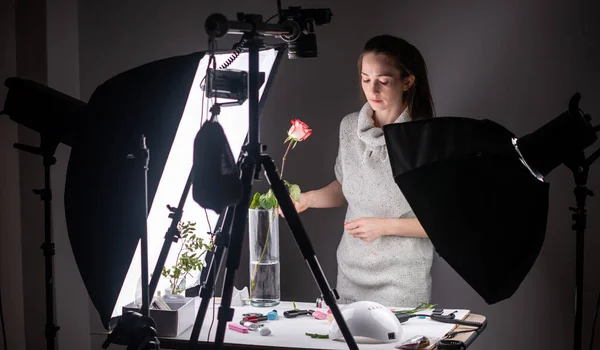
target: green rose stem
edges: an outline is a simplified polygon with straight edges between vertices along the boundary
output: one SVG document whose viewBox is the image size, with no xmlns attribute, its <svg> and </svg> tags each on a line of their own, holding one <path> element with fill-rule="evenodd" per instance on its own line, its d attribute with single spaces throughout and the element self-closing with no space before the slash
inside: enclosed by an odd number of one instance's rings
<svg viewBox="0 0 600 350">
<path fill-rule="evenodd" d="M 283 179 L 284 166 L 287 155 L 293 143 L 295 144 L 295 141 L 293 141 L 289 143 L 285 153 L 283 157 L 282 162 L 281 173 L 280 178 Z"/>
</svg>

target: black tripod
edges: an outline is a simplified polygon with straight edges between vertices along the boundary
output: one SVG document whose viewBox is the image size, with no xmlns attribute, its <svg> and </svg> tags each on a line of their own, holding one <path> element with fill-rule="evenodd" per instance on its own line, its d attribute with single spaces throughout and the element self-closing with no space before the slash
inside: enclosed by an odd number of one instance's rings
<svg viewBox="0 0 600 350">
<path fill-rule="evenodd" d="M 33 190 L 35 194 L 39 195 L 44 204 L 44 242 L 41 246 L 45 260 L 45 290 L 46 316 L 45 335 L 48 350 L 53 350 L 55 347 L 56 332 L 61 328 L 55 324 L 54 307 L 54 287 L 53 264 L 53 259 L 55 252 L 53 240 L 52 219 L 52 207 L 51 174 L 51 166 L 55 164 L 56 160 L 54 154 L 59 143 L 56 139 L 46 134 L 41 134 L 40 137 L 41 142 L 39 147 L 30 146 L 16 143 L 14 147 L 20 150 L 33 154 L 42 156 L 44 169 L 44 188 Z"/>
<path fill-rule="evenodd" d="M 254 23 L 251 30 L 245 33 L 245 44 L 249 52 L 249 78 L 248 82 L 249 110 L 249 131 L 247 141 L 243 148 L 243 152 L 240 163 L 242 191 L 241 201 L 234 206 L 227 209 L 222 231 L 230 233 L 222 298 L 218 313 L 218 323 L 215 340 L 215 349 L 222 349 L 227 323 L 232 320 L 234 312 L 231 306 L 235 272 L 239 267 L 242 244 L 244 239 L 245 223 L 249 207 L 253 180 L 258 177 L 260 170 L 264 169 L 265 174 L 284 215 L 302 255 L 306 261 L 322 293 L 324 300 L 331 310 L 339 326 L 350 349 L 359 349 L 335 301 L 339 298 L 335 289 L 331 289 L 324 275 L 310 241 L 283 181 L 279 176 L 272 158 L 268 155 L 261 153 L 262 147 L 259 141 L 259 116 L 260 112 L 259 99 L 259 50 L 263 44 L 261 35 L 254 28 L 261 28 L 260 24 Z M 201 323 L 205 316 L 206 306 L 199 311 L 189 344 L 190 349 L 195 349 L 200 331 Z M 214 272 L 220 269 L 213 267 L 214 258 L 208 272 L 207 281 L 214 282 Z M 210 289 L 203 297 L 203 302 L 209 303 Z M 249 16 L 251 21 L 257 18 Z M 220 263 L 219 256 L 216 263 Z"/>
<path fill-rule="evenodd" d="M 587 196 L 593 196 L 593 192 L 587 188 L 587 182 L 590 165 L 600 156 L 600 150 L 596 150 L 591 156 L 586 159 L 583 151 L 573 161 L 564 164 L 573 172 L 576 188 L 575 186 L 574 192 L 577 206 L 568 208 L 573 211 L 572 218 L 574 221 L 572 228 L 576 233 L 576 266 L 575 299 L 574 340 L 574 350 L 583 350 L 582 343 L 583 315 L 583 293 L 584 271 L 584 237 L 587 221 L 587 215 L 585 207 Z"/>
</svg>

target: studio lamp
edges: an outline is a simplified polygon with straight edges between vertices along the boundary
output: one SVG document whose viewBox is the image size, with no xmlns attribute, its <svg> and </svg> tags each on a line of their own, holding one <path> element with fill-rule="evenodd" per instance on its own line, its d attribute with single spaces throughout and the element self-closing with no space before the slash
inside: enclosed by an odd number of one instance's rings
<svg viewBox="0 0 600 350">
<path fill-rule="evenodd" d="M 597 140 L 598 126 L 592 127 L 590 116 L 582 112 L 578 106 L 580 98 L 579 92 L 571 98 L 567 110 L 537 130 L 519 138 L 502 126 L 492 121 L 458 117 L 441 117 L 383 126 L 394 179 L 411 206 L 439 255 L 490 305 L 511 297 L 519 287 L 534 263 L 544 242 L 549 202 L 549 185 L 544 179 L 553 169 L 563 164 L 573 171 L 575 179 L 576 208 L 572 208 L 577 237 L 576 282 L 575 350 L 581 349 L 581 327 L 583 292 L 583 238 L 585 226 L 585 198 L 591 193 L 586 186 L 589 166 L 600 156 L 600 150 L 586 158 L 584 151 Z"/>
<path fill-rule="evenodd" d="M 45 332 L 48 350 L 54 349 L 55 345 L 56 334 L 59 328 L 55 323 L 54 308 L 54 287 L 53 264 L 54 248 L 52 226 L 52 195 L 50 173 L 50 168 L 56 161 L 54 155 L 59 144 L 73 146 L 74 133 L 80 121 L 81 114 L 86 107 L 86 103 L 41 84 L 27 79 L 15 78 L 10 78 L 5 81 L 5 85 L 9 89 L 2 114 L 6 114 L 15 122 L 39 133 L 40 137 L 40 146 L 33 146 L 16 143 L 13 147 L 32 154 L 41 156 L 44 168 L 44 188 L 34 190 L 44 203 L 44 241 L 42 245 L 45 268 L 45 286 L 46 320 Z"/>
</svg>

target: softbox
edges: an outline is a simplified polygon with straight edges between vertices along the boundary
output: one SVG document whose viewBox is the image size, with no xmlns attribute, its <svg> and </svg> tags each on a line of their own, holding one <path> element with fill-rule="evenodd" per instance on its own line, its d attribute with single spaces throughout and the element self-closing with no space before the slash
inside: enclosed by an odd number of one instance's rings
<svg viewBox="0 0 600 350">
<path fill-rule="evenodd" d="M 514 135 L 502 126 L 489 120 L 479 120 L 457 117 L 440 117 L 431 119 L 386 125 L 383 128 L 394 178 L 432 242 L 438 254 L 489 304 L 497 303 L 512 296 L 532 267 L 541 249 L 545 236 L 548 207 L 549 185 L 536 179 L 522 163 L 512 143 Z"/>
<path fill-rule="evenodd" d="M 146 135 L 151 165 L 148 172 L 148 200 L 150 206 L 154 197 L 200 61 L 205 53 L 195 53 L 153 62 L 130 70 L 113 77 L 97 88 L 90 99 L 83 122 L 74 141 L 69 161 L 64 195 L 66 222 L 73 253 L 84 283 L 94 305 L 99 312 L 102 323 L 107 328 L 119 294 L 141 236 L 146 231 L 145 200 L 142 169 L 138 162 L 128 156 L 139 154 L 141 134 Z"/>
</svg>

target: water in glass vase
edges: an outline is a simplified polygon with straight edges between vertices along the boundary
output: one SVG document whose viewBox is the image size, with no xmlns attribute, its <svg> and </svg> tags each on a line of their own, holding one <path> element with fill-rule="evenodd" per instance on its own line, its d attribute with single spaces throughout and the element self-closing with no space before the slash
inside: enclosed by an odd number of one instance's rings
<svg viewBox="0 0 600 350">
<path fill-rule="evenodd" d="M 279 305 L 280 301 L 280 266 L 279 261 L 264 261 L 259 263 L 258 261 L 251 261 L 250 268 L 250 272 L 251 276 L 256 276 L 253 286 L 251 286 L 252 292 L 250 293 L 251 305 L 257 307 L 270 307 Z M 255 275 L 255 269 L 258 269 L 257 273 Z"/>
<path fill-rule="evenodd" d="M 279 215 L 275 209 L 266 210 L 262 209 L 249 209 L 249 215 L 248 219 L 249 229 L 250 269 L 250 285 L 249 291 L 251 301 L 251 305 L 258 307 L 270 307 L 278 305 L 280 301 L 279 227 Z"/>
</svg>

